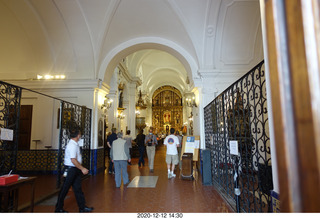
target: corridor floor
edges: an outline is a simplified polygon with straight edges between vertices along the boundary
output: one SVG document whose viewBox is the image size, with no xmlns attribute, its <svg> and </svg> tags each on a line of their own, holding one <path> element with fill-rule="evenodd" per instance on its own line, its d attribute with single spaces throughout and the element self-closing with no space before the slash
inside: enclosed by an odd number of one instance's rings
<svg viewBox="0 0 320 219">
<path fill-rule="evenodd" d="M 179 168 L 176 168 L 176 178 L 168 179 L 167 174 L 167 167 L 165 161 L 165 152 L 166 148 L 163 146 L 159 146 L 156 152 L 154 168 L 154 172 L 150 173 L 147 161 L 144 167 L 139 168 L 137 158 L 132 159 L 132 165 L 128 166 L 129 177 L 131 182 L 137 176 L 157 176 L 156 187 L 128 187 L 123 185 L 119 188 L 116 188 L 114 174 L 109 174 L 107 170 L 96 175 L 89 177 L 83 181 L 82 186 L 86 199 L 87 206 L 94 207 L 94 213 L 131 213 L 158 212 L 202 213 L 234 212 L 214 188 L 213 186 L 206 186 L 202 185 L 200 174 L 196 170 L 194 173 L 195 179 L 191 181 L 181 179 Z M 35 212 L 49 213 L 54 212 L 54 208 L 56 197 L 53 197 L 51 202 L 47 200 L 36 205 L 34 209 Z M 71 189 L 66 199 L 65 198 L 65 211 L 77 213 L 78 209 L 74 195 Z"/>
</svg>

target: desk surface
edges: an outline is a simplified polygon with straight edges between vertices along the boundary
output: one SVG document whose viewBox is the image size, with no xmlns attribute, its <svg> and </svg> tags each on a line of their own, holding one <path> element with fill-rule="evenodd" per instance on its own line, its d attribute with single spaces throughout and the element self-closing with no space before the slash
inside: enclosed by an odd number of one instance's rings
<svg viewBox="0 0 320 219">
<path fill-rule="evenodd" d="M 22 177 L 24 178 L 19 178 L 18 181 L 14 182 L 4 185 L 0 185 L 0 190 L 3 189 L 5 189 L 16 186 L 20 186 L 21 184 L 30 183 L 34 182 L 36 178 L 37 177 Z"/>
<path fill-rule="evenodd" d="M 18 200 L 19 188 L 24 185 L 27 184 L 31 185 L 31 191 L 30 189 L 31 194 L 30 211 L 33 212 L 34 204 L 34 197 L 35 185 L 35 181 L 36 177 L 23 177 L 18 180 L 18 181 L 10 183 L 6 185 L 1 185 L 0 188 L 0 192 L 3 193 L 3 204 L 2 211 L 5 212 L 11 211 L 11 207 L 9 205 L 10 199 L 9 194 L 11 191 L 15 191 L 15 194 L 12 201 L 13 202 L 12 209 L 15 212 L 19 211 L 18 210 Z M 1 204 L 1 199 L 0 201 L 0 206 Z"/>
</svg>

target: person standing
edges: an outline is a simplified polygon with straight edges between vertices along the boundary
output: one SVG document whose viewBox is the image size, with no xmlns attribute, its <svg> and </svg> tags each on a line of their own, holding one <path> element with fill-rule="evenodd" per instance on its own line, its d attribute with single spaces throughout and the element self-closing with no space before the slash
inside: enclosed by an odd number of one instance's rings
<svg viewBox="0 0 320 219">
<path fill-rule="evenodd" d="M 65 165 L 66 176 L 58 197 L 57 202 L 55 208 L 55 212 L 60 213 L 65 213 L 67 212 L 63 209 L 64 205 L 64 200 L 71 186 L 72 186 L 77 203 L 79 208 L 79 212 L 90 212 L 94 209 L 86 206 L 85 199 L 81 186 L 81 180 L 83 175 L 87 175 L 89 171 L 81 165 L 82 161 L 82 156 L 80 152 L 80 147 L 78 143 L 81 137 L 81 133 L 79 127 L 71 127 L 69 130 L 70 136 L 70 140 L 67 145 L 65 151 L 64 165 Z"/>
<path fill-rule="evenodd" d="M 168 179 L 176 177 L 176 174 L 174 174 L 175 164 L 176 166 L 179 162 L 177 146 L 178 148 L 180 145 L 180 143 L 178 137 L 173 134 L 175 134 L 175 130 L 176 129 L 172 128 L 170 130 L 170 135 L 166 137 L 164 141 L 164 145 L 166 145 L 167 149 L 166 156 L 166 160 L 168 171 Z"/>
<path fill-rule="evenodd" d="M 178 138 L 179 140 L 179 147 L 177 147 L 178 152 L 179 166 L 180 170 L 182 167 L 182 162 L 180 158 L 181 156 L 182 142 L 182 137 L 179 132 L 180 131 L 176 131 L 175 134 Z"/>
<path fill-rule="evenodd" d="M 110 149 L 107 143 L 108 137 L 113 133 L 109 132 L 108 133 L 105 139 L 105 163 L 104 161 L 105 165 L 105 169 L 109 168 L 106 166 L 106 162 L 107 164 L 106 159 L 107 157 L 108 159 L 108 163 L 110 160 Z"/>
<path fill-rule="evenodd" d="M 131 158 L 129 152 L 129 148 L 125 146 L 126 142 L 127 141 L 121 138 L 123 137 L 121 132 L 119 132 L 117 136 L 117 140 L 113 141 L 113 146 L 112 144 L 110 155 L 111 155 L 111 159 L 114 164 L 115 170 L 115 178 L 116 186 L 118 189 L 121 185 L 121 174 L 123 179 L 123 184 L 125 185 L 129 183 L 129 179 L 127 169 L 127 161 L 131 162 Z"/>
<path fill-rule="evenodd" d="M 129 148 L 130 158 L 132 155 L 132 141 L 133 141 L 131 136 L 130 135 L 131 131 L 129 130 L 127 130 L 125 137 L 124 135 L 124 140 L 126 140 L 126 142 L 125 146 Z M 131 165 L 131 162 L 128 162 L 129 165 Z"/>
<path fill-rule="evenodd" d="M 107 138 L 107 144 L 110 150 L 111 150 L 113 142 L 113 141 L 117 139 L 116 128 L 112 128 L 112 134 L 108 136 L 110 137 Z M 115 173 L 114 172 L 113 167 L 113 163 L 111 159 L 110 158 L 109 165 L 109 170 L 108 168 L 109 174 Z"/>
<path fill-rule="evenodd" d="M 141 129 L 140 128 L 139 133 L 136 138 L 135 141 L 137 143 L 139 151 L 139 155 L 140 155 L 138 163 L 139 167 L 141 167 L 141 163 L 144 167 L 145 163 L 144 159 L 145 147 L 145 135 L 143 133 L 143 129 Z"/>
<path fill-rule="evenodd" d="M 154 169 L 154 162 L 155 152 L 156 148 L 155 148 L 158 143 L 157 141 L 157 137 L 153 134 L 153 131 L 150 127 L 149 133 L 150 134 L 146 135 L 145 140 L 146 147 L 148 159 L 149 167 L 151 173 L 153 173 Z"/>
</svg>

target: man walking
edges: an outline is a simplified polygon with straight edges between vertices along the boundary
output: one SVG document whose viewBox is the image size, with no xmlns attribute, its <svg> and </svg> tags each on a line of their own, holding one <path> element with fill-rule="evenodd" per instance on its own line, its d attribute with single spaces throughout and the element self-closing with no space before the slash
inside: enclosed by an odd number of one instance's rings
<svg viewBox="0 0 320 219">
<path fill-rule="evenodd" d="M 126 142 L 125 146 L 129 148 L 130 158 L 132 155 L 132 145 L 133 141 L 131 135 L 130 136 L 131 131 L 129 130 L 127 130 L 126 135 L 122 138 L 127 141 Z M 129 165 L 131 165 L 131 162 L 128 162 Z"/>
<path fill-rule="evenodd" d="M 144 159 L 145 147 L 145 135 L 143 133 L 143 129 L 140 129 L 138 134 L 135 140 L 137 145 L 138 145 L 139 153 L 140 155 L 138 163 L 139 167 L 141 167 L 141 163 L 144 167 L 145 163 Z"/>
<path fill-rule="evenodd" d="M 80 129 L 77 127 L 73 127 L 69 129 L 70 137 L 71 138 L 65 149 L 65 155 L 64 162 L 66 174 L 67 174 L 64 182 L 59 194 L 56 205 L 55 212 L 60 213 L 67 213 L 63 208 L 64 204 L 64 200 L 71 186 L 72 186 L 76 199 L 79 208 L 79 212 L 90 212 L 94 209 L 85 205 L 85 198 L 83 192 L 81 188 L 81 179 L 82 175 L 88 174 L 88 169 L 87 169 L 81 165 L 82 161 L 82 157 L 80 151 L 80 147 L 78 143 L 81 137 Z"/>
<path fill-rule="evenodd" d="M 168 171 L 168 179 L 176 177 L 176 174 L 174 174 L 175 164 L 176 166 L 179 162 L 177 146 L 178 148 L 180 145 L 180 143 L 178 137 L 174 135 L 176 129 L 172 128 L 170 130 L 170 135 L 166 137 L 164 141 L 164 145 L 166 145 L 167 149 L 166 156 L 166 160 Z"/>
<path fill-rule="evenodd" d="M 121 185 L 121 174 L 123 178 L 123 184 L 125 185 L 129 183 L 129 179 L 127 169 L 127 161 L 131 162 L 131 158 L 130 156 L 129 149 L 126 145 L 125 147 L 126 142 L 127 141 L 121 138 L 123 137 L 121 132 L 119 132 L 117 136 L 117 140 L 113 141 L 113 143 L 110 154 L 112 162 L 114 162 L 115 172 L 115 178 L 116 186 L 118 189 Z"/>
<path fill-rule="evenodd" d="M 149 167 L 151 173 L 155 172 L 154 171 L 154 160 L 156 148 L 155 148 L 158 143 L 157 141 L 157 137 L 153 134 L 153 132 L 152 128 L 150 128 L 149 133 L 150 134 L 146 135 L 145 140 L 146 147 L 148 159 Z"/>
<path fill-rule="evenodd" d="M 107 140 L 107 144 L 110 150 L 111 150 L 113 141 L 117 139 L 116 128 L 112 128 L 112 134 L 108 136 Z M 111 159 L 110 158 L 109 165 L 109 174 L 115 173 L 114 172 L 113 167 L 113 163 Z"/>
</svg>

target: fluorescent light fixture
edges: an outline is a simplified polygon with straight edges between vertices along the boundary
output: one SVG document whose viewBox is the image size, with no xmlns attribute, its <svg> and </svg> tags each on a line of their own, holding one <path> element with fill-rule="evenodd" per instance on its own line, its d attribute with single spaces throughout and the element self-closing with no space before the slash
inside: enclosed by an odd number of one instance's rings
<svg viewBox="0 0 320 219">
<path fill-rule="evenodd" d="M 64 75 L 53 75 L 48 74 L 44 75 L 37 75 L 37 79 L 39 80 L 43 79 L 48 80 L 52 79 L 61 80 L 65 79 L 67 77 Z"/>
</svg>

